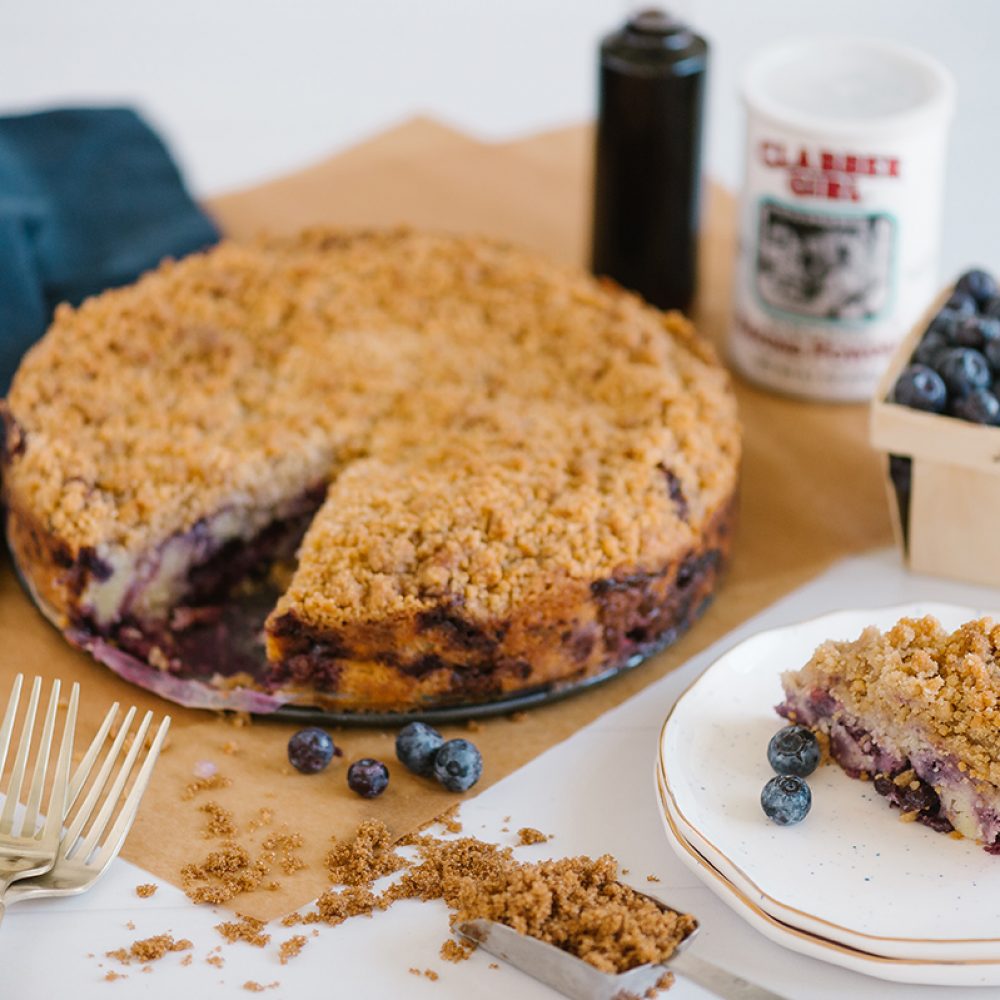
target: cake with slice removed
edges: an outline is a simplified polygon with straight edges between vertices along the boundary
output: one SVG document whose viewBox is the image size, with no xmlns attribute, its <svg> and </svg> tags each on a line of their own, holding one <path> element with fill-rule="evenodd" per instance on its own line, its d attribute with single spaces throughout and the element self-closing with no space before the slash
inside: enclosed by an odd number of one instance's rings
<svg viewBox="0 0 1000 1000">
<path fill-rule="evenodd" d="M 740 448 L 734 398 L 724 369 L 682 316 L 661 313 L 618 288 L 495 241 L 412 231 L 316 231 L 246 244 L 230 243 L 153 271 L 134 285 L 59 311 L 49 333 L 25 357 L 4 405 L 3 483 L 8 537 L 19 571 L 41 607 L 67 637 L 124 676 L 184 704 L 268 711 L 288 701 L 353 711 L 400 710 L 473 703 L 592 677 L 639 659 L 674 640 L 698 616 L 712 595 L 730 548 Z"/>
<path fill-rule="evenodd" d="M 949 634 L 934 617 L 904 618 L 886 632 L 870 626 L 855 641 L 829 641 L 822 644 L 802 669 L 781 675 L 786 699 L 777 709 L 783 717 L 828 735 L 830 755 L 851 777 L 872 779 L 875 789 L 900 811 L 902 819 L 919 821 L 941 832 L 956 831 L 983 844 L 987 852 L 1000 855 L 1000 625 L 987 618 L 968 622 Z"/>
</svg>

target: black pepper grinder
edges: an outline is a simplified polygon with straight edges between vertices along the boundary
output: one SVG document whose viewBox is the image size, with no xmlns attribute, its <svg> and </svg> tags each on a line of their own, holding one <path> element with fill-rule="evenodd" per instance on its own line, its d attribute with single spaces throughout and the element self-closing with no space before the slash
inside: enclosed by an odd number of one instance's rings
<svg viewBox="0 0 1000 1000">
<path fill-rule="evenodd" d="M 661 308 L 688 309 L 693 296 L 696 277 L 696 251 L 699 208 L 702 119 L 708 49 L 706 41 L 663 11 L 652 9 L 636 13 L 621 29 L 605 37 L 601 45 L 593 225 L 592 268 L 595 274 L 608 276 Z"/>
</svg>

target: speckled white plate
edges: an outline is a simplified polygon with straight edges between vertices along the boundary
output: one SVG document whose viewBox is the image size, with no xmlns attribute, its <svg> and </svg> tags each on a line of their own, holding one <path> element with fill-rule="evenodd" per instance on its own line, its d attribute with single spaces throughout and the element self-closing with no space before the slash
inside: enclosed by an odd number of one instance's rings
<svg viewBox="0 0 1000 1000">
<path fill-rule="evenodd" d="M 752 927 L 771 941 L 794 952 L 866 975 L 893 982 L 942 986 L 1000 986 L 1000 964 L 980 961 L 964 961 L 950 962 L 925 959 L 909 961 L 880 956 L 850 948 L 842 944 L 783 923 L 765 911 L 714 867 L 682 834 L 667 806 L 668 796 L 658 773 L 660 813 L 670 845 L 683 865 L 705 884 L 721 901 L 739 915 Z M 856 991 L 852 996 L 862 996 Z"/>
<path fill-rule="evenodd" d="M 936 615 L 948 629 L 987 612 L 952 605 L 921 604 L 841 612 L 753 636 L 721 657 L 680 698 L 665 723 L 660 742 L 659 766 L 671 817 L 693 847 L 728 879 L 735 889 L 781 923 L 875 955 L 905 960 L 928 959 L 950 962 L 1000 962 L 1000 857 L 988 856 L 979 845 L 938 834 L 918 824 L 903 824 L 869 783 L 849 779 L 835 764 L 822 768 L 809 778 L 813 794 L 813 808 L 803 824 L 783 829 L 767 821 L 759 807 L 760 790 L 773 773 L 765 757 L 769 737 L 785 723 L 773 710 L 782 697 L 779 674 L 804 664 L 818 644 L 829 638 L 853 639 L 870 623 L 886 628 L 903 616 Z"/>
</svg>

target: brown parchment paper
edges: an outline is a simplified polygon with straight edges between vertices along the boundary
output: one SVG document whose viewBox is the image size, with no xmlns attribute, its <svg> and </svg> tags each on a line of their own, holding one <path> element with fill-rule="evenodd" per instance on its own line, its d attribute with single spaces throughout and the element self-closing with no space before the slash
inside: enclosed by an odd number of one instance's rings
<svg viewBox="0 0 1000 1000">
<path fill-rule="evenodd" d="M 363 817 L 379 816 L 400 836 L 457 802 L 457 797 L 409 775 L 394 760 L 392 733 L 349 729 L 334 735 L 346 755 L 319 776 L 300 776 L 288 766 L 284 746 L 295 726 L 268 721 L 241 728 L 213 714 L 181 709 L 128 685 L 63 642 L 25 597 L 5 556 L 0 569 L 0 698 L 18 670 L 82 684 L 79 745 L 88 742 L 111 700 L 173 715 L 172 735 L 123 854 L 158 878 L 179 885 L 179 869 L 216 845 L 201 836 L 205 818 L 196 807 L 211 798 L 232 809 L 242 829 L 261 807 L 274 811 L 274 825 L 241 840 L 250 845 L 283 824 L 304 836 L 306 868 L 289 877 L 275 869 L 280 888 L 234 899 L 238 911 L 269 920 L 316 897 L 327 885 L 322 859 L 332 836 L 348 836 Z M 741 518 L 731 570 L 707 615 L 676 646 L 615 681 L 562 703 L 532 711 L 522 721 L 489 720 L 472 736 L 484 754 L 485 770 L 477 791 L 506 775 L 678 665 L 738 624 L 843 556 L 891 541 L 878 460 L 867 444 L 865 408 L 798 403 L 737 385 L 746 436 Z M 379 225 L 403 222 L 446 230 L 480 232 L 510 238 L 566 261 L 584 262 L 588 220 L 590 133 L 584 126 L 501 145 L 482 144 L 429 120 L 413 120 L 314 167 L 275 182 L 214 200 L 211 207 L 227 233 L 238 237 L 320 223 Z M 721 340 L 727 319 L 734 243 L 732 198 L 714 187 L 709 192 L 704 219 L 702 284 L 695 316 L 708 336 Z M 372 755 L 390 764 L 390 789 L 377 801 L 363 801 L 345 788 L 345 761 Z M 213 761 L 233 786 L 181 801 L 198 761 Z M 447 735 L 469 735 L 463 726 Z"/>
</svg>

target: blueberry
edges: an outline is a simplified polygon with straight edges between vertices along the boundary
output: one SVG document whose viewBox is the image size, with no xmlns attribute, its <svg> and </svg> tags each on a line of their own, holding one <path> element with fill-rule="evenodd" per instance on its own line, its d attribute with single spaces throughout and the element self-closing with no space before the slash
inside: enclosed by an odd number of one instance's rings
<svg viewBox="0 0 1000 1000">
<path fill-rule="evenodd" d="M 974 315 L 977 311 L 977 303 L 974 297 L 966 291 L 956 289 L 945 303 L 943 308 L 962 316 L 969 316 Z"/>
<path fill-rule="evenodd" d="M 812 773 L 819 764 L 820 750 L 818 742 L 812 731 L 801 725 L 791 725 L 782 729 L 773 736 L 768 745 L 767 754 L 768 760 L 772 767 L 778 774 L 805 777 Z"/>
<path fill-rule="evenodd" d="M 986 344 L 983 352 L 994 371 L 1000 372 L 1000 341 L 989 341 Z"/>
<path fill-rule="evenodd" d="M 953 339 L 958 325 L 966 317 L 954 311 L 946 308 L 940 311 L 930 322 L 927 329 L 927 333 L 934 332 L 943 335 L 949 344 L 953 344 Z"/>
<path fill-rule="evenodd" d="M 400 730 L 397 736 L 395 745 L 397 758 L 407 768 L 414 773 L 428 777 L 433 776 L 434 757 L 445 741 L 440 733 L 432 727 L 420 722 L 411 722 Z"/>
<path fill-rule="evenodd" d="M 955 290 L 970 294 L 976 301 L 980 306 L 999 292 L 995 279 L 987 271 L 980 269 L 972 269 L 963 274 L 956 283 Z"/>
<path fill-rule="evenodd" d="M 804 819 L 811 807 L 811 794 L 808 784 L 800 777 L 793 775 L 778 775 L 767 782 L 761 794 L 761 806 L 765 814 L 778 825 L 786 826 L 797 823 Z"/>
<path fill-rule="evenodd" d="M 985 389 L 976 389 L 967 395 L 956 400 L 951 404 L 950 411 L 952 415 L 964 420 L 980 424 L 996 425 L 1000 416 L 1000 400 L 991 392 Z"/>
<path fill-rule="evenodd" d="M 944 411 L 947 400 L 947 391 L 944 380 L 936 371 L 924 365 L 918 364 L 908 366 L 899 376 L 893 389 L 893 400 L 903 406 L 936 413 Z"/>
<path fill-rule="evenodd" d="M 986 316 L 966 316 L 956 326 L 952 339 L 952 343 L 957 346 L 982 349 L 986 343 L 1000 339 L 1000 320 Z"/>
<path fill-rule="evenodd" d="M 435 755 L 433 769 L 434 776 L 444 788 L 450 791 L 462 792 L 472 787 L 480 778 L 482 771 L 482 757 L 475 745 L 464 739 L 453 739 L 444 743 Z"/>
<path fill-rule="evenodd" d="M 991 374 L 989 365 L 983 354 L 973 349 L 956 347 L 945 350 L 937 358 L 936 369 L 943 379 L 950 393 L 957 397 L 966 395 L 975 389 L 985 388 L 991 383 Z"/>
<path fill-rule="evenodd" d="M 342 751 L 336 747 L 330 736 L 322 729 L 315 727 L 308 727 L 297 732 L 289 738 L 287 750 L 289 762 L 299 771 L 308 774 L 318 773 L 328 766 L 333 757 L 341 755 Z"/>
<path fill-rule="evenodd" d="M 363 758 L 351 764 L 347 772 L 347 782 L 350 789 L 365 798 L 374 798 L 384 792 L 389 783 L 389 771 L 385 764 L 371 758 Z"/>
<path fill-rule="evenodd" d="M 983 305 L 981 310 L 983 315 L 992 318 L 1000 318 L 1000 295 L 995 295 L 986 301 Z"/>
<path fill-rule="evenodd" d="M 933 367 L 938 355 L 950 346 L 950 341 L 944 332 L 931 328 L 923 336 L 913 353 L 912 360 L 917 363 Z"/>
</svg>

